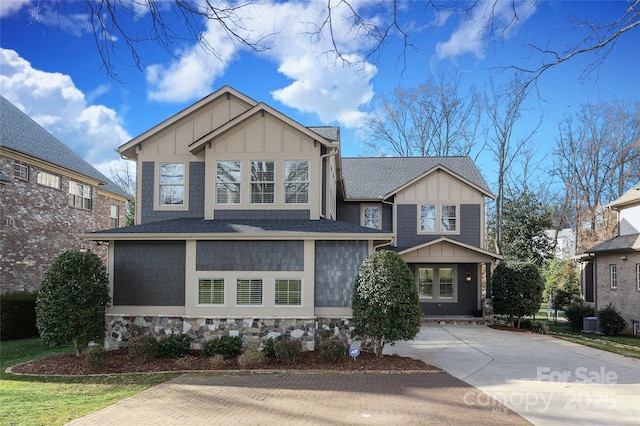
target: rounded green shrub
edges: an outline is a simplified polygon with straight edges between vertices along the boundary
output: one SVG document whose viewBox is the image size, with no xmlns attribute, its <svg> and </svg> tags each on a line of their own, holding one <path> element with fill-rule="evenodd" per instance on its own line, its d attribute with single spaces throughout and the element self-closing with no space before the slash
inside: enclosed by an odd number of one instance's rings
<svg viewBox="0 0 640 426">
<path fill-rule="evenodd" d="M 86 357 L 86 362 L 89 368 L 93 371 L 98 371 L 102 370 L 106 367 L 107 359 L 107 353 L 103 345 L 95 345 L 89 347 Z"/>
<path fill-rule="evenodd" d="M 159 348 L 158 355 L 162 358 L 179 358 L 188 354 L 193 340 L 191 337 L 185 334 L 172 334 L 167 337 L 159 341 Z"/>
<path fill-rule="evenodd" d="M 328 340 L 323 342 L 320 346 L 320 352 L 323 358 L 330 362 L 330 363 L 337 364 L 344 360 L 348 354 L 348 350 L 347 345 L 342 342 L 338 340 Z"/>
<path fill-rule="evenodd" d="M 139 335 L 129 339 L 128 346 L 129 356 L 137 360 L 143 361 L 147 361 L 158 357 L 159 351 L 159 342 L 152 336 Z"/>
<path fill-rule="evenodd" d="M 575 300 L 565 309 L 564 314 L 568 321 L 572 331 L 580 331 L 583 327 L 583 319 L 586 317 L 590 317 L 595 316 L 595 311 L 593 307 L 584 303 L 580 300 Z"/>
<path fill-rule="evenodd" d="M 534 333 L 539 334 L 543 334 L 545 335 L 549 333 L 549 328 L 547 324 L 536 321 L 532 324 L 531 331 Z"/>
<path fill-rule="evenodd" d="M 208 341 L 204 343 L 202 350 L 202 356 L 211 356 L 216 354 L 220 354 L 226 359 L 230 359 L 240 355 L 242 353 L 243 345 L 242 338 L 238 336 L 220 336 Z"/>
<path fill-rule="evenodd" d="M 607 336 L 614 336 L 624 331 L 627 326 L 626 322 L 623 318 L 620 313 L 612 304 L 608 304 L 608 305 L 599 310 L 597 315 L 600 321 L 600 326 L 603 332 Z"/>
<path fill-rule="evenodd" d="M 276 355 L 274 347 L 276 342 L 284 340 L 289 340 L 291 339 L 289 335 L 280 335 L 275 338 L 270 338 L 263 340 L 262 345 L 262 350 L 266 357 L 271 360 L 276 360 Z"/>
<path fill-rule="evenodd" d="M 275 355 L 276 360 L 287 364 L 291 364 L 295 362 L 302 351 L 302 342 L 297 339 L 283 339 L 285 340 L 275 341 L 273 348 Z"/>
<path fill-rule="evenodd" d="M 34 337 L 38 337 L 38 330 L 36 324 L 36 313 L 35 309 L 37 296 L 37 293 L 21 292 L 4 294 L 0 299 L 0 340 L 8 340 Z"/>
</svg>

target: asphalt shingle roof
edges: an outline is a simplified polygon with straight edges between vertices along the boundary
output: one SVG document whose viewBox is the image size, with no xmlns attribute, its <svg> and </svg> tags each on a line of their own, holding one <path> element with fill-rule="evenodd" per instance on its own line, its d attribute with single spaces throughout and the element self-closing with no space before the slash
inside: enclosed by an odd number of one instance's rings
<svg viewBox="0 0 640 426">
<path fill-rule="evenodd" d="M 122 190 L 101 173 L 36 122 L 21 111 L 0 94 L 0 146 L 2 146 L 21 153 L 56 165 L 102 182 L 100 188 L 118 195 L 127 196 Z"/>
<path fill-rule="evenodd" d="M 91 234 L 226 234 L 275 234 L 279 235 L 286 234 L 313 233 L 324 234 L 387 234 L 386 232 L 345 222 L 324 219 L 316 220 L 207 220 L 195 218 L 182 218 L 136 225 L 125 227 L 91 232 Z"/>
<path fill-rule="evenodd" d="M 640 182 L 631 188 L 626 192 L 619 198 L 610 203 L 608 206 L 613 207 L 626 204 L 632 203 L 640 200 Z"/>
<path fill-rule="evenodd" d="M 471 158 L 466 156 L 458 157 L 382 157 L 360 158 L 342 158 L 342 174 L 345 183 L 346 197 L 353 199 L 376 199 L 389 194 L 416 178 L 439 165 L 462 177 L 486 191 L 487 195 L 492 193 L 477 167 Z"/>
<path fill-rule="evenodd" d="M 625 251 L 629 250 L 636 251 L 640 251 L 640 234 L 630 234 L 632 235 L 617 236 L 603 242 L 585 251 L 585 252 L 590 253 L 594 253 L 612 251 Z"/>
<path fill-rule="evenodd" d="M 334 127 L 327 126 L 323 127 L 308 127 L 309 130 L 311 130 L 326 139 L 330 141 L 335 142 L 339 140 L 339 127 Z"/>
</svg>

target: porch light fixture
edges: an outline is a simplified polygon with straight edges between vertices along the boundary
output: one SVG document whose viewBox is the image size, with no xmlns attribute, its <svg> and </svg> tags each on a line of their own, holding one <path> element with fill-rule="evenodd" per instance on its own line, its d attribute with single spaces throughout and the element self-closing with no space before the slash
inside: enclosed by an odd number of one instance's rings
<svg viewBox="0 0 640 426">
<path fill-rule="evenodd" d="M 465 280 L 466 282 L 470 282 L 472 281 L 472 277 L 470 272 L 467 272 L 466 275 Z"/>
</svg>

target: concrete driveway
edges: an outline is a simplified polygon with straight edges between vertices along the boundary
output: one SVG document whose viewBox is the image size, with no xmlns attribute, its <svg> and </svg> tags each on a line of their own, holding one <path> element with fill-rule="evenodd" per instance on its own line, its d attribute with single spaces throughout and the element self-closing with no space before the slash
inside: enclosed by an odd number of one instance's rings
<svg viewBox="0 0 640 426">
<path fill-rule="evenodd" d="M 402 342 L 385 349 L 385 353 L 395 353 L 421 359 L 474 386 L 536 425 L 640 425 L 640 360 L 609 353 L 547 336 L 495 330 L 485 326 L 441 325 L 424 325 L 418 335 L 412 342 Z M 492 407 L 496 402 L 489 398 L 470 396 L 464 398 L 464 405 Z"/>
</svg>

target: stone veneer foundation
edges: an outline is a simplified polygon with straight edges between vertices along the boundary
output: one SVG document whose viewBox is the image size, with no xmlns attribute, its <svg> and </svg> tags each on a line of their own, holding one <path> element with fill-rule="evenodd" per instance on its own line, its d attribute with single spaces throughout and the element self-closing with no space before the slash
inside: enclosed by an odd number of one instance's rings
<svg viewBox="0 0 640 426">
<path fill-rule="evenodd" d="M 288 335 L 303 342 L 305 350 L 313 351 L 324 339 L 337 338 L 348 344 L 352 342 L 353 325 L 350 319 L 307 318 L 194 318 L 159 316 L 129 316 L 107 315 L 105 348 L 109 350 L 125 347 L 134 327 L 140 329 L 146 335 L 150 335 L 159 339 L 166 335 L 184 333 L 194 338 L 192 345 L 192 349 L 201 349 L 203 343 L 219 336 L 240 336 L 246 348 L 261 348 L 263 340 L 284 335 Z"/>
</svg>

